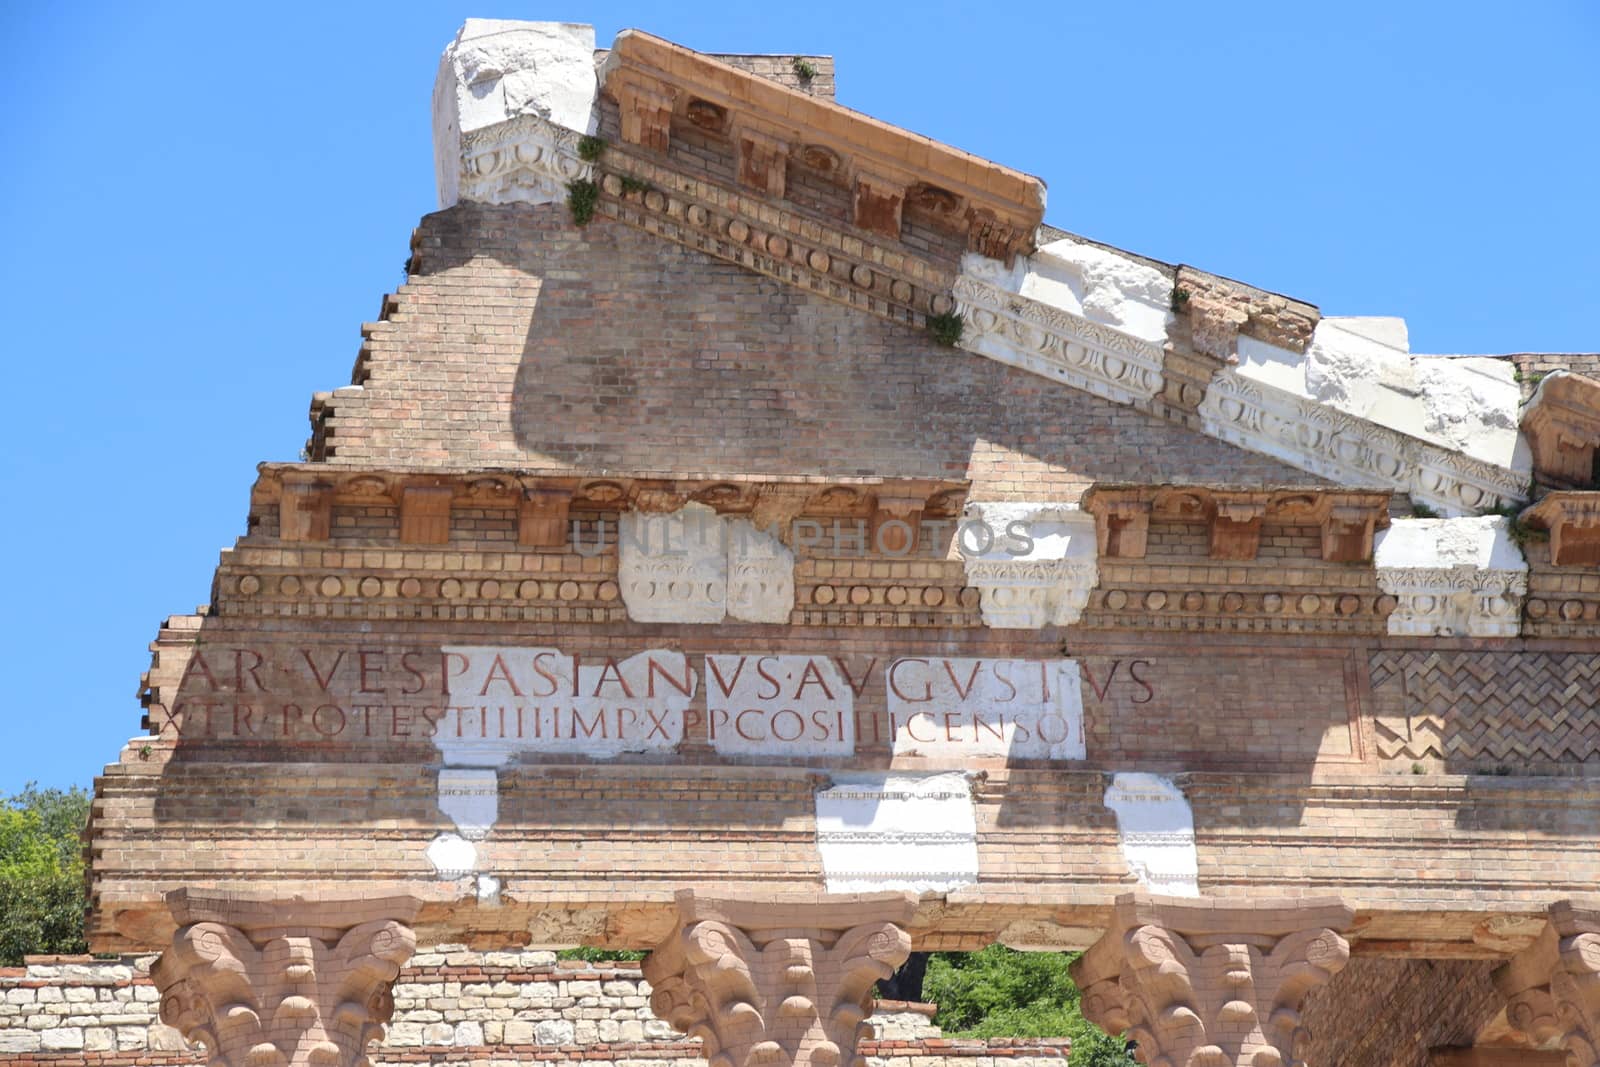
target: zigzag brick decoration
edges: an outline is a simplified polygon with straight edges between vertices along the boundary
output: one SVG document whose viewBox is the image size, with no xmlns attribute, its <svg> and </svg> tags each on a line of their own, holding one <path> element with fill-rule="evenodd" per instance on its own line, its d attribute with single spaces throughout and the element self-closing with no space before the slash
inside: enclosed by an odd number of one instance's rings
<svg viewBox="0 0 1600 1067">
<path fill-rule="evenodd" d="M 1491 761 L 1514 764 L 1528 761 L 1565 763 L 1600 762 L 1600 659 L 1591 654 L 1492 652 L 1447 652 L 1377 651 L 1369 662 L 1376 703 L 1377 750 L 1383 759 L 1428 759 Z"/>
</svg>

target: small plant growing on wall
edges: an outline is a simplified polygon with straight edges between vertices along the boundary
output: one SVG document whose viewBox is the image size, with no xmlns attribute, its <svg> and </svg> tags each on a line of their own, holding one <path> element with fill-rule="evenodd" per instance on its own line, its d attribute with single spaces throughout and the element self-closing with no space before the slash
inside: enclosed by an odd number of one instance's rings
<svg viewBox="0 0 1600 1067">
<path fill-rule="evenodd" d="M 1549 531 L 1534 527 L 1521 519 L 1522 505 L 1510 504 L 1491 510 L 1485 514 L 1504 516 L 1508 519 L 1507 528 L 1508 535 L 1521 550 L 1530 542 L 1545 542 L 1549 540 Z"/>
<path fill-rule="evenodd" d="M 944 347 L 955 347 L 961 339 L 965 323 L 957 312 L 948 312 L 940 315 L 929 315 L 926 321 L 926 328 L 935 342 Z"/>
<path fill-rule="evenodd" d="M 1171 292 L 1170 299 L 1171 310 L 1180 313 L 1186 309 L 1191 296 L 1190 290 L 1181 286 L 1174 286 Z"/>
<path fill-rule="evenodd" d="M 654 186 L 649 182 L 630 175 L 622 175 L 621 180 L 621 187 L 624 194 L 649 192 Z"/>
<path fill-rule="evenodd" d="M 581 227 L 586 225 L 592 220 L 598 200 L 599 188 L 595 182 L 583 178 L 568 182 L 567 186 L 568 192 L 567 203 L 575 224 Z"/>
<path fill-rule="evenodd" d="M 807 59 L 797 56 L 792 61 L 792 68 L 795 74 L 803 81 L 808 82 L 816 76 L 818 72 L 817 67 Z"/>
<path fill-rule="evenodd" d="M 577 154 L 583 161 L 591 163 L 598 161 L 607 145 L 603 138 L 591 135 L 586 135 L 579 138 L 577 145 Z"/>
</svg>

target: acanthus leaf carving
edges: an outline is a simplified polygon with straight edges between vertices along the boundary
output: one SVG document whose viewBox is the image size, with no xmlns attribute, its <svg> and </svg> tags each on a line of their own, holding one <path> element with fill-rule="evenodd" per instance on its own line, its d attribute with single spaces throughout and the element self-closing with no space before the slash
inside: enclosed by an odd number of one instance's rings
<svg viewBox="0 0 1600 1067">
<path fill-rule="evenodd" d="M 1276 458 L 1314 474 L 1349 485 L 1382 485 L 1405 493 L 1445 514 L 1458 515 L 1494 509 L 1524 500 L 1527 475 L 1457 453 L 1339 411 L 1317 401 L 1246 379 L 1235 370 L 1224 368 L 1212 380 L 1199 410 L 1206 432 L 1232 444 Z"/>
<path fill-rule="evenodd" d="M 878 908 L 862 908 L 863 898 L 754 902 L 704 901 L 687 892 L 679 894 L 680 923 L 671 936 L 644 963 L 644 975 L 653 986 L 652 1007 L 678 1028 L 703 1040 L 707 1059 L 715 1067 L 852 1067 L 858 1042 L 865 1034 L 868 1002 L 876 982 L 891 975 L 910 953 L 910 938 L 902 927 L 915 905 L 909 894 L 881 894 Z M 859 921 L 874 909 L 885 915 L 884 919 Z"/>
<path fill-rule="evenodd" d="M 169 949 L 152 968 L 152 978 L 161 994 L 160 1017 L 191 1041 L 204 1044 L 213 1063 L 272 1067 L 315 1063 L 343 1067 L 366 1067 L 368 1045 L 381 1039 L 393 1011 L 392 984 L 415 948 L 415 933 L 399 919 L 372 919 L 344 929 L 334 941 L 340 902 L 257 902 L 228 897 L 207 900 L 184 896 L 172 908 L 181 924 Z M 409 922 L 417 903 L 408 897 L 387 901 Z M 356 916 L 373 910 L 355 901 L 345 903 Z"/>
<path fill-rule="evenodd" d="M 1571 901 L 1559 901 L 1548 908 L 1548 923 L 1534 943 L 1493 972 L 1493 982 L 1507 1000 L 1507 1021 L 1538 1044 L 1552 1044 L 1564 1048 L 1571 1067 L 1593 1067 L 1600 1062 L 1600 906 L 1592 899 L 1580 907 Z"/>
<path fill-rule="evenodd" d="M 1124 1032 L 1137 1043 L 1140 1058 L 1153 1067 L 1303 1067 L 1302 1053 L 1308 1039 L 1299 1014 L 1306 995 L 1341 970 L 1349 958 L 1349 945 L 1334 927 L 1349 927 L 1354 912 L 1328 900 L 1255 908 L 1242 904 L 1161 898 L 1140 893 L 1119 897 L 1108 933 L 1073 966 L 1074 978 L 1084 990 L 1083 1013 L 1113 1034 Z"/>
<path fill-rule="evenodd" d="M 1162 389 L 1162 354 L 1159 346 L 1029 298 L 1020 296 L 964 272 L 952 289 L 967 324 L 959 346 L 978 354 L 1084 390 L 1118 403 L 1131 404 L 1150 399 Z"/>
<path fill-rule="evenodd" d="M 461 135 L 460 199 L 496 204 L 515 203 L 545 204 L 565 201 L 568 182 L 592 177 L 593 167 L 578 155 L 579 134 L 534 115 L 523 115 Z"/>
</svg>

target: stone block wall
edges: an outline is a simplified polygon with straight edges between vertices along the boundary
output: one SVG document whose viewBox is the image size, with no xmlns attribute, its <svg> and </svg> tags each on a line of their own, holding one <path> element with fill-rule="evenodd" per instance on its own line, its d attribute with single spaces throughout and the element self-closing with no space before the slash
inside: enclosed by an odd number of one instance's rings
<svg viewBox="0 0 1600 1067">
<path fill-rule="evenodd" d="M 582 1061 L 586 1067 L 651 1067 L 666 1061 L 704 1067 L 699 1045 L 651 1014 L 648 987 L 636 963 L 559 962 L 550 951 L 477 952 L 450 944 L 418 950 L 394 986 L 395 1011 L 386 1040 L 373 1057 L 375 1065 L 426 1064 L 440 1066 Z M 177 1031 L 159 1022 L 159 995 L 149 976 L 153 955 L 108 958 L 34 956 L 25 967 L 0 968 L 0 1064 L 63 1067 L 162 1067 L 206 1062 L 202 1052 L 189 1050 Z M 1065 1039 L 964 1041 L 944 1039 L 931 1021 L 934 1006 L 882 1000 L 871 1018 L 874 1036 L 861 1045 L 869 1067 L 996 1067 L 996 1059 L 1021 1067 L 1059 1067 L 1069 1048 Z"/>
</svg>

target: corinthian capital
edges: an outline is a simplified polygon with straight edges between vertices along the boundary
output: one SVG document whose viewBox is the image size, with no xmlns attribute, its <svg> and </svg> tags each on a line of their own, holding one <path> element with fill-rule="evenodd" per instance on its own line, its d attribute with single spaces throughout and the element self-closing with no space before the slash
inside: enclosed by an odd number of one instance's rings
<svg viewBox="0 0 1600 1067">
<path fill-rule="evenodd" d="M 1533 944 L 1496 970 L 1493 977 L 1497 987 L 1507 1000 L 1507 1022 L 1539 1044 L 1557 1044 L 1566 1050 L 1570 1067 L 1600 1067 L 1600 897 L 1579 902 L 1561 901 L 1549 907 L 1547 927 Z"/>
<path fill-rule="evenodd" d="M 1298 1067 L 1306 1037 L 1299 1014 L 1306 994 L 1344 968 L 1350 948 L 1339 932 L 1353 921 L 1353 911 L 1334 898 L 1252 904 L 1156 897 L 1140 893 L 1119 896 L 1108 932 L 1073 967 L 1073 975 L 1083 992 L 1083 1014 L 1112 1033 L 1126 1032 L 1137 1044 L 1140 1060 L 1155 1067 Z"/>
<path fill-rule="evenodd" d="M 230 894 L 197 894 L 181 889 L 168 895 L 168 904 L 179 926 L 172 945 L 153 966 L 152 977 L 161 995 L 160 1017 L 191 1041 L 205 1045 L 210 1063 L 264 1067 L 366 1067 L 368 1044 L 381 1039 L 393 1009 L 391 985 L 416 945 L 410 925 L 420 903 L 409 897 L 349 901 L 253 898 Z"/>
<path fill-rule="evenodd" d="M 910 953 L 910 938 L 903 928 L 915 909 L 915 896 L 899 893 L 828 896 L 759 902 L 709 899 L 687 890 L 678 894 L 679 922 L 671 935 L 644 963 L 644 975 L 654 989 L 650 1003 L 656 1014 L 684 1032 L 701 1038 L 710 1067 L 853 1067 L 874 983 L 891 975 Z"/>
</svg>

